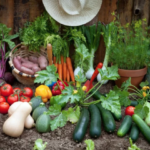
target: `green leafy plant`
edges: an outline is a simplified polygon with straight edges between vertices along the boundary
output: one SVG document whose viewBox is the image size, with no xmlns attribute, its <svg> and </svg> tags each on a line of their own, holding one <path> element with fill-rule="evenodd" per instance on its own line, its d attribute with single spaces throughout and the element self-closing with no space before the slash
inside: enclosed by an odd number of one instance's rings
<svg viewBox="0 0 150 150">
<path fill-rule="evenodd" d="M 133 144 L 132 139 L 130 137 L 129 140 L 131 147 L 128 147 L 128 150 L 141 150 L 139 147 L 138 148 L 136 144 Z"/>
<path fill-rule="evenodd" d="M 0 78 L 3 78 L 4 76 L 4 75 L 6 68 L 6 62 L 8 59 L 9 54 L 11 49 L 15 46 L 15 43 L 12 41 L 13 39 L 18 37 L 18 35 L 17 34 L 13 35 L 9 35 L 9 33 L 11 30 L 11 28 L 9 28 L 5 25 L 1 23 L 0 24 Z"/>
<path fill-rule="evenodd" d="M 93 141 L 90 139 L 86 140 L 83 142 L 87 145 L 86 150 L 94 150 L 95 149 L 95 145 Z"/>
<path fill-rule="evenodd" d="M 144 27 L 142 26 L 146 24 L 146 19 L 136 21 L 132 21 L 132 23 L 131 24 L 127 23 L 126 25 L 122 26 L 120 22 L 118 20 L 120 19 L 115 19 L 114 21 L 114 25 L 115 27 L 111 34 L 112 34 L 113 37 L 111 45 L 110 58 L 110 62 L 114 63 L 112 64 L 117 64 L 119 69 L 135 70 L 144 68 L 144 67 L 149 65 L 150 61 L 149 57 L 150 55 L 149 47 L 150 43 L 150 37 L 148 31 L 149 31 L 149 27 Z"/>
<path fill-rule="evenodd" d="M 35 142 L 33 149 L 34 150 L 45 150 L 47 143 L 46 141 L 44 144 L 42 139 L 37 139 Z"/>
</svg>

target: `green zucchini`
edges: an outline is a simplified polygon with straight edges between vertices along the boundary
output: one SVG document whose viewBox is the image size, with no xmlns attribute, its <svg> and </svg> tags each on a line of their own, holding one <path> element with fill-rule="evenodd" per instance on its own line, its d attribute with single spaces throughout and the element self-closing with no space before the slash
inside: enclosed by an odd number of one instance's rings
<svg viewBox="0 0 150 150">
<path fill-rule="evenodd" d="M 96 105 L 93 105 L 93 104 L 89 106 L 89 110 L 91 118 L 90 116 L 91 119 L 90 124 L 90 136 L 93 138 L 98 138 L 100 136 L 101 132 L 101 119 L 100 112 Z"/>
<path fill-rule="evenodd" d="M 132 115 L 132 119 L 135 123 L 145 138 L 150 144 L 150 129 L 148 125 L 142 120 L 144 119 L 141 119 L 137 114 L 133 114 L 135 115 Z"/>
<path fill-rule="evenodd" d="M 113 115 L 113 116 L 116 121 L 120 121 L 122 119 L 122 115 L 121 111 L 119 112 L 115 113 L 117 112 L 111 114 Z"/>
<path fill-rule="evenodd" d="M 40 106 L 37 107 L 33 112 L 32 117 L 34 120 L 35 122 L 41 114 L 44 114 L 42 113 L 48 111 L 44 103 L 41 103 Z"/>
<path fill-rule="evenodd" d="M 83 139 L 86 133 L 89 121 L 90 117 L 89 119 L 89 111 L 85 108 L 83 108 L 78 122 L 73 133 L 73 140 L 76 142 L 81 142 Z"/>
<path fill-rule="evenodd" d="M 51 120 L 49 115 L 47 114 L 41 114 L 38 118 L 36 122 L 36 130 L 41 133 L 45 133 L 50 131 L 50 120 Z"/>
<path fill-rule="evenodd" d="M 101 106 L 101 103 L 99 103 L 95 105 L 99 108 L 99 109 L 101 113 L 103 125 L 104 125 L 104 128 L 106 132 L 110 133 L 114 132 L 116 127 L 115 122 L 115 121 L 111 112 L 105 109 Z"/>
<path fill-rule="evenodd" d="M 131 100 L 131 102 L 130 106 L 134 106 L 134 107 L 138 105 L 138 101 L 135 101 Z"/>
<path fill-rule="evenodd" d="M 128 115 L 126 115 L 123 120 L 117 132 L 117 134 L 120 138 L 121 137 L 125 136 L 130 129 L 132 124 L 132 117 Z"/>
<path fill-rule="evenodd" d="M 99 100 L 101 96 L 105 96 L 105 94 L 102 94 L 99 91 L 96 91 L 96 92 L 95 91 L 96 89 L 95 88 L 91 89 L 90 94 L 93 94 L 92 96 L 95 100 Z M 95 93 L 94 92 L 95 92 Z M 93 93 L 94 93 L 94 94 Z"/>
<path fill-rule="evenodd" d="M 129 137 L 131 138 L 133 142 L 136 142 L 139 136 L 139 130 L 136 124 L 134 123 L 133 122 L 131 129 Z"/>
<path fill-rule="evenodd" d="M 38 97 L 34 97 L 30 100 L 29 104 L 30 103 L 32 107 L 32 113 L 40 104 L 41 102 L 42 104 L 42 100 L 40 96 L 36 96 Z"/>
</svg>

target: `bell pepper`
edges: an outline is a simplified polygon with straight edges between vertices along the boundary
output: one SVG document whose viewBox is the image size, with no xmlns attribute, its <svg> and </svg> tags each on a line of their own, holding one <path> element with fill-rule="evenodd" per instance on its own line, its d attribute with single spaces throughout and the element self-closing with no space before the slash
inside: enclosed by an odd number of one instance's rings
<svg viewBox="0 0 150 150">
<path fill-rule="evenodd" d="M 68 83 L 64 81 L 64 83 L 62 83 L 62 81 L 59 80 L 53 85 L 53 87 L 52 87 L 52 94 L 54 97 L 55 95 L 60 95 L 61 94 L 61 91 L 65 89 L 65 85 L 68 86 Z M 64 84 L 66 84 L 64 85 Z"/>
<path fill-rule="evenodd" d="M 48 100 L 49 99 L 52 97 L 52 93 L 49 87 L 45 85 L 41 85 L 37 87 L 35 91 L 35 96 L 41 96 L 43 102 L 46 103 Z"/>
</svg>

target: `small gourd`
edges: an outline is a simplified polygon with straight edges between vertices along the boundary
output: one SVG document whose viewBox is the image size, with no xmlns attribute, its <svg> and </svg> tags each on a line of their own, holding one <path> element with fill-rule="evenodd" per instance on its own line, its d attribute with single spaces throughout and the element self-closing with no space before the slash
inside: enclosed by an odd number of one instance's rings
<svg viewBox="0 0 150 150">
<path fill-rule="evenodd" d="M 17 108 L 15 112 L 4 122 L 3 127 L 3 129 L 2 127 L 4 133 L 9 136 L 14 137 L 18 137 L 23 133 L 24 129 L 25 119 L 26 121 L 27 116 L 31 113 L 32 109 L 31 105 L 27 102 L 24 102 L 20 104 Z"/>
</svg>

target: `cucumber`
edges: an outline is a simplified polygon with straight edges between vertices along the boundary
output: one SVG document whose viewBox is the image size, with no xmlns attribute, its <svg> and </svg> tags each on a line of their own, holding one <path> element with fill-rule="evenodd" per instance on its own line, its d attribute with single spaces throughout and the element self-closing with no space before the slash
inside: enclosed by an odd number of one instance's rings
<svg viewBox="0 0 150 150">
<path fill-rule="evenodd" d="M 138 105 L 138 101 L 135 101 L 131 100 L 131 102 L 130 106 L 134 106 L 134 107 Z"/>
<path fill-rule="evenodd" d="M 128 115 L 126 115 L 123 120 L 117 132 L 117 134 L 120 138 L 121 137 L 125 136 L 130 129 L 132 124 L 132 117 Z"/>
<path fill-rule="evenodd" d="M 98 138 L 100 136 L 101 132 L 101 119 L 100 112 L 96 105 L 93 105 L 93 104 L 89 106 L 89 110 L 91 118 L 90 127 L 90 136 L 93 138 Z"/>
<path fill-rule="evenodd" d="M 89 119 L 89 111 L 85 108 L 83 108 L 81 113 L 80 118 L 77 124 L 73 133 L 73 140 L 76 142 L 81 142 L 83 139 L 86 133 L 89 121 L 90 117 Z"/>
<path fill-rule="evenodd" d="M 94 99 L 99 100 L 101 96 L 105 96 L 105 94 L 102 94 L 98 91 L 95 92 L 96 89 L 94 88 L 90 91 L 90 94 L 94 93 L 92 96 Z M 95 92 L 95 93 L 94 92 Z"/>
<path fill-rule="evenodd" d="M 41 114 L 38 118 L 36 122 L 36 130 L 41 133 L 45 133 L 50 131 L 50 120 L 51 120 L 49 115 L 45 114 Z"/>
<path fill-rule="evenodd" d="M 40 96 L 36 96 L 38 97 L 34 97 L 30 100 L 29 104 L 30 103 L 32 107 L 32 113 L 40 104 L 41 102 L 42 104 L 42 100 Z"/>
<path fill-rule="evenodd" d="M 121 112 L 115 113 L 117 112 L 111 114 L 113 115 L 113 116 L 116 121 L 120 121 L 122 118 L 122 113 Z"/>
<path fill-rule="evenodd" d="M 136 142 L 139 136 L 139 130 L 136 124 L 132 123 L 132 125 L 129 137 L 131 138 L 133 142 Z"/>
<path fill-rule="evenodd" d="M 136 114 L 135 113 L 132 117 L 132 119 L 135 123 L 145 138 L 150 144 L 150 129 L 148 125 Z"/>
<path fill-rule="evenodd" d="M 95 105 L 99 108 L 99 109 L 101 113 L 103 125 L 104 125 L 104 128 L 106 132 L 110 133 L 114 132 L 116 127 L 115 122 L 115 121 L 111 112 L 105 109 L 101 106 L 101 103 L 99 103 Z"/>
<path fill-rule="evenodd" d="M 44 114 L 42 113 L 48 111 L 44 103 L 41 103 L 40 106 L 37 107 L 33 112 L 32 117 L 34 120 L 35 122 L 41 114 Z"/>
</svg>

